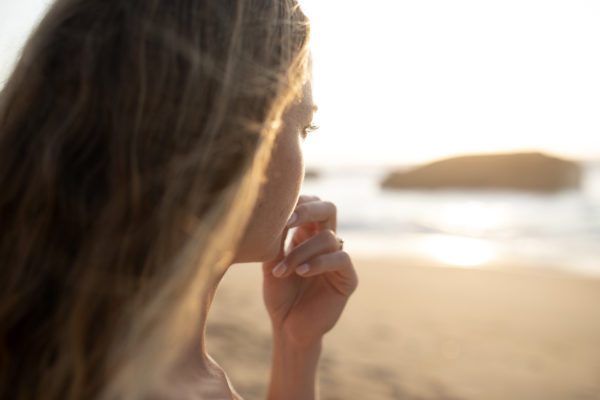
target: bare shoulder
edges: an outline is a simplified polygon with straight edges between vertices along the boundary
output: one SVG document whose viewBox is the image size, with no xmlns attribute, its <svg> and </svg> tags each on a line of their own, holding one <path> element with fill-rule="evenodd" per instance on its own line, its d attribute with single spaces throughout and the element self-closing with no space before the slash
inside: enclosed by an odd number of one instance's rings
<svg viewBox="0 0 600 400">
<path fill-rule="evenodd" d="M 227 387 L 229 394 L 233 400 L 243 400 L 242 396 L 235 390 L 228 376 L 221 366 L 208 354 L 208 357 L 212 364 L 213 372 Z"/>
<path fill-rule="evenodd" d="M 209 356 L 205 368 L 197 368 L 190 366 L 186 369 L 179 369 L 176 378 L 170 381 L 169 388 L 165 391 L 164 395 L 156 397 L 157 400 L 196 400 L 200 399 L 213 400 L 243 400 L 242 396 L 234 389 L 229 378 L 225 372 L 216 361 Z"/>
</svg>

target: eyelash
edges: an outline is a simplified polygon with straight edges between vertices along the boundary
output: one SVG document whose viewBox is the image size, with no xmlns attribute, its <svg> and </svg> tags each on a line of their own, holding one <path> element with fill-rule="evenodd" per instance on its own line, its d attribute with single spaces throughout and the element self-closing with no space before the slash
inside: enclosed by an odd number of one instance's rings
<svg viewBox="0 0 600 400">
<path fill-rule="evenodd" d="M 302 137 L 305 138 L 307 137 L 308 133 L 313 132 L 319 129 L 319 128 L 320 127 L 313 123 L 310 123 L 309 126 L 308 126 L 304 128 L 302 133 Z"/>
</svg>

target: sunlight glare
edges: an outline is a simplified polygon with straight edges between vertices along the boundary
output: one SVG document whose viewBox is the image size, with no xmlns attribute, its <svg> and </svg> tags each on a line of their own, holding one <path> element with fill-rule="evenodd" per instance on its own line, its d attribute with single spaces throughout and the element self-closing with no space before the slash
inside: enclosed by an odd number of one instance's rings
<svg viewBox="0 0 600 400">
<path fill-rule="evenodd" d="M 446 230 L 454 232 L 459 232 L 466 235 L 479 235 L 490 229 L 499 228 L 505 221 L 506 217 L 502 211 L 497 208 L 490 207 L 484 203 L 475 201 L 464 202 L 449 204 L 443 208 L 439 220 L 442 226 Z"/>
<path fill-rule="evenodd" d="M 421 245 L 421 251 L 444 263 L 459 266 L 468 267 L 480 265 L 491 260 L 494 254 L 493 250 L 490 244 L 484 240 L 454 236 L 436 235 L 436 236 L 425 239 Z"/>
</svg>

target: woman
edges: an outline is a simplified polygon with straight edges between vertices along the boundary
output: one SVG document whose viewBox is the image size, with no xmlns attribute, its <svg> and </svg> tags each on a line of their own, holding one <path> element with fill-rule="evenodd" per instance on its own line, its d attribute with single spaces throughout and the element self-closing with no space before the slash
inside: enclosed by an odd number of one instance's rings
<svg viewBox="0 0 600 400">
<path fill-rule="evenodd" d="M 309 128 L 314 107 L 311 96 L 307 19 L 294 0 L 58 0 L 33 32 L 0 98 L 0 399 L 224 399 L 237 397 L 220 367 L 207 355 L 203 340 L 206 315 L 219 280 L 233 262 L 263 261 L 264 299 L 273 325 L 273 362 L 269 395 L 271 399 L 312 399 L 322 336 L 334 325 L 357 282 L 352 263 L 336 237 L 336 207 L 315 197 L 298 196 L 303 173 L 301 142 Z M 287 253 L 282 247 L 290 227 L 297 227 Z"/>
</svg>

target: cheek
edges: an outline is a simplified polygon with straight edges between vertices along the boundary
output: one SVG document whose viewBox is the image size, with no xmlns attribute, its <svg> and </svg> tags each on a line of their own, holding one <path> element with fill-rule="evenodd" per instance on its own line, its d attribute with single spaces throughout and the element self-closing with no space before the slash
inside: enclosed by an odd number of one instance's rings
<svg viewBox="0 0 600 400">
<path fill-rule="evenodd" d="M 262 244 L 261 248 L 265 250 L 262 261 L 272 260 L 277 255 L 280 248 L 283 231 L 286 223 L 293 211 L 297 202 L 304 172 L 303 163 L 301 153 L 291 153 L 295 157 L 288 157 L 277 173 L 270 177 L 268 183 L 265 187 L 261 202 L 257 210 L 254 224 L 259 232 L 256 239 L 261 238 Z"/>
<path fill-rule="evenodd" d="M 297 201 L 304 173 L 303 159 L 299 139 L 281 142 L 274 153 L 266 173 L 267 180 L 261 189 L 260 197 L 249 222 L 239 253 L 240 262 L 251 261 L 267 261 L 276 257 L 280 248 L 282 235 L 286 223 L 294 208 Z"/>
<path fill-rule="evenodd" d="M 283 209 L 291 212 L 297 200 L 304 175 L 304 168 L 303 157 L 300 145 L 297 141 L 289 144 L 290 148 L 285 157 L 277 163 L 279 167 L 272 178 L 276 185 L 273 185 L 274 191 L 271 195 L 277 197 Z"/>
<path fill-rule="evenodd" d="M 284 212 L 273 207 L 277 206 L 268 200 L 257 205 L 249 223 L 244 240 L 245 257 L 250 261 L 267 261 L 276 257 L 278 252 L 281 241 L 281 235 L 287 220 Z"/>
</svg>

